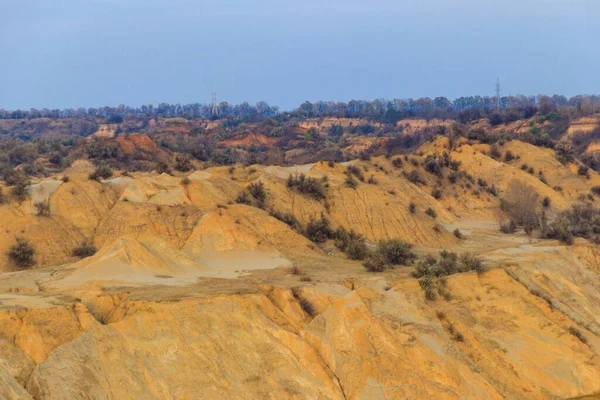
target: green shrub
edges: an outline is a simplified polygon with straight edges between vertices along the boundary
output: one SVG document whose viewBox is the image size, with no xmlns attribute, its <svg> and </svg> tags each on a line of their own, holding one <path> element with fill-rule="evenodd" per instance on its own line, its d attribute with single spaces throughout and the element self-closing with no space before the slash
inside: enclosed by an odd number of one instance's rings
<svg viewBox="0 0 600 400">
<path fill-rule="evenodd" d="M 288 177 L 287 183 L 287 187 L 295 190 L 299 192 L 310 196 L 317 200 L 321 200 L 325 198 L 325 190 L 322 179 L 321 181 L 311 177 L 307 177 L 305 174 L 301 173 L 299 174 L 293 174 Z"/>
<path fill-rule="evenodd" d="M 376 252 L 369 255 L 363 263 L 364 268 L 369 272 L 383 272 L 387 269 L 391 267 L 386 261 L 383 255 L 377 252 Z"/>
<path fill-rule="evenodd" d="M 107 179 L 113 176 L 113 171 L 108 165 L 104 164 L 99 166 L 94 170 L 94 172 L 89 175 L 89 179 L 98 181 L 101 179 Z"/>
<path fill-rule="evenodd" d="M 290 212 L 280 212 L 275 210 L 271 210 L 270 215 L 279 220 L 285 223 L 292 228 L 296 230 L 300 230 L 300 223 L 294 215 Z"/>
<path fill-rule="evenodd" d="M 390 239 L 388 240 L 383 240 L 378 242 L 376 252 L 382 255 L 386 263 L 393 265 L 410 265 L 416 257 L 414 253 L 411 251 L 412 245 L 399 239 Z"/>
<path fill-rule="evenodd" d="M 407 173 L 404 170 L 403 173 L 404 177 L 410 182 L 414 184 L 426 184 L 425 180 L 424 180 L 416 170 L 412 170 L 411 172 Z"/>
<path fill-rule="evenodd" d="M 345 181 L 346 186 L 352 189 L 354 189 L 356 188 L 358 184 L 355 178 L 351 174 L 347 174 Z"/>
<path fill-rule="evenodd" d="M 50 210 L 49 203 L 45 201 L 41 201 L 39 202 L 35 202 L 34 204 L 34 208 L 36 212 L 36 215 L 41 216 L 49 216 L 50 214 Z"/>
<path fill-rule="evenodd" d="M 355 165 L 351 165 L 353 164 L 349 165 L 348 165 L 346 169 L 346 174 L 348 175 L 352 175 L 359 179 L 360 181 L 364 181 L 364 176 L 361 170 Z"/>
<path fill-rule="evenodd" d="M 305 236 L 310 240 L 316 243 L 323 243 L 328 239 L 332 237 L 333 233 L 331 229 L 329 220 L 322 213 L 320 219 L 311 218 L 306 227 Z"/>
<path fill-rule="evenodd" d="M 392 160 L 392 165 L 396 168 L 402 168 L 403 166 L 403 162 L 401 158 L 399 157 Z"/>
<path fill-rule="evenodd" d="M 436 211 L 431 208 L 429 208 L 426 210 L 426 214 L 431 217 L 436 219 L 437 215 Z"/>
<path fill-rule="evenodd" d="M 266 188 L 263 182 L 258 181 L 253 183 L 248 186 L 248 191 L 251 196 L 256 200 L 260 208 L 264 208 L 264 207 L 268 193 Z"/>
<path fill-rule="evenodd" d="M 236 198 L 236 203 L 241 204 L 250 205 L 252 204 L 252 200 L 249 195 L 246 191 L 241 191 Z"/>
<path fill-rule="evenodd" d="M 464 253 L 460 257 L 455 253 L 443 250 L 440 254 L 439 259 L 429 256 L 424 259 L 417 262 L 415 270 L 412 275 L 416 278 L 421 278 L 425 276 L 429 276 L 438 278 L 451 275 L 462 272 L 475 271 L 479 273 L 484 270 L 484 265 L 481 259 L 468 253 Z"/>
<path fill-rule="evenodd" d="M 95 254 L 97 251 L 96 247 L 90 242 L 88 241 L 84 241 L 81 246 L 74 248 L 72 252 L 72 255 L 76 257 L 83 258 L 89 257 Z"/>
<path fill-rule="evenodd" d="M 335 243 L 336 247 L 346 254 L 351 260 L 362 260 L 366 258 L 368 254 L 368 249 L 364 237 L 353 230 L 349 231 L 342 227 L 340 227 L 334 232 Z"/>
<path fill-rule="evenodd" d="M 408 207 L 410 213 L 413 214 L 416 212 L 416 207 L 415 203 L 411 202 L 409 205 L 409 209 Z"/>
<path fill-rule="evenodd" d="M 20 268 L 24 268 L 29 267 L 35 264 L 34 256 L 35 254 L 35 250 L 28 241 L 24 238 L 16 238 L 16 243 L 12 245 L 9 249 L 8 254 L 9 258 L 16 266 Z"/>
</svg>

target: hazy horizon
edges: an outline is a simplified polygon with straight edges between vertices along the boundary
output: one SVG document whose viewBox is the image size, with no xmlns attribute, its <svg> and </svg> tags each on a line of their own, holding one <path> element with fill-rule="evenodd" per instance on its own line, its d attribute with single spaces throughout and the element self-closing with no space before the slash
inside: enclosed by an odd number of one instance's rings
<svg viewBox="0 0 600 400">
<path fill-rule="evenodd" d="M 134 106 L 145 104 L 210 102 L 213 86 L 217 90 L 218 100 L 233 103 L 265 101 L 284 110 L 295 108 L 304 101 L 348 101 L 352 99 L 399 98 L 445 96 L 449 98 L 471 95 L 493 95 L 496 78 L 500 78 L 504 95 L 560 94 L 567 96 L 599 92 L 600 79 L 595 72 L 600 56 L 593 48 L 600 29 L 595 22 L 600 15 L 600 4 L 589 0 L 511 0 L 502 2 L 465 0 L 373 1 L 365 8 L 364 2 L 333 0 L 326 4 L 313 0 L 288 5 L 274 0 L 261 0 L 249 5 L 239 0 L 228 0 L 219 2 L 110 0 L 81 2 L 63 0 L 51 3 L 26 0 L 4 5 L 0 21 L 0 48 L 4 57 L 0 67 L 0 108 L 10 109 L 94 107 L 123 104 Z"/>
</svg>

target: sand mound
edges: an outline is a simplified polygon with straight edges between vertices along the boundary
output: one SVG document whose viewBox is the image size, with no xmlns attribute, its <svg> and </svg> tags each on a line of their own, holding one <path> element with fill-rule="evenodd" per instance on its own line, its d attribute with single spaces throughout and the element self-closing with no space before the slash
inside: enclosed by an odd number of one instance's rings
<svg viewBox="0 0 600 400">
<path fill-rule="evenodd" d="M 181 179 L 164 173 L 158 176 L 136 179 L 126 186 L 120 198 L 120 199 L 135 203 L 147 203 L 159 205 L 166 205 L 189 204 L 191 203 L 185 192 L 184 188 L 180 183 Z"/>
<path fill-rule="evenodd" d="M 139 241 L 127 236 L 102 249 L 97 253 L 72 265 L 58 274 L 56 280 L 49 284 L 54 287 L 67 287 L 80 286 L 90 281 L 111 282 L 146 283 L 175 284 L 201 276 L 207 269 L 193 260 L 184 253 L 159 240 L 151 240 Z"/>
</svg>

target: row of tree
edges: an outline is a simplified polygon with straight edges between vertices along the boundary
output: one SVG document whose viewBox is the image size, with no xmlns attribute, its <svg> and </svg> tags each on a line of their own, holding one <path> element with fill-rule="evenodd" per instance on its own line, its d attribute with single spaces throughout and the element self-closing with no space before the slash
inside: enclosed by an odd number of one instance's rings
<svg viewBox="0 0 600 400">
<path fill-rule="evenodd" d="M 304 102 L 296 109 L 282 114 L 286 116 L 308 118 L 331 117 L 366 118 L 383 121 L 394 122 L 408 116 L 433 117 L 442 117 L 470 110 L 493 110 L 497 105 L 496 98 L 487 96 L 469 96 L 450 100 L 445 97 L 410 99 L 395 99 L 391 100 L 377 99 L 372 101 L 354 100 L 347 102 Z M 162 103 L 157 105 L 144 105 L 140 107 L 131 107 L 123 105 L 116 107 L 65 109 L 37 109 L 8 111 L 0 108 L 0 119 L 71 118 L 104 118 L 112 122 L 120 122 L 125 118 L 145 117 L 150 118 L 164 117 L 207 118 L 213 117 L 212 105 L 196 103 L 187 105 Z M 600 107 L 600 96 L 576 96 L 569 98 L 560 95 L 548 96 L 518 96 L 503 96 L 499 102 L 500 109 L 523 109 L 535 107 L 545 114 L 563 106 L 594 111 Z M 222 118 L 269 118 L 281 116 L 279 107 L 267 105 L 263 100 L 254 105 L 245 102 L 235 106 L 223 101 L 217 106 L 218 116 Z"/>
</svg>

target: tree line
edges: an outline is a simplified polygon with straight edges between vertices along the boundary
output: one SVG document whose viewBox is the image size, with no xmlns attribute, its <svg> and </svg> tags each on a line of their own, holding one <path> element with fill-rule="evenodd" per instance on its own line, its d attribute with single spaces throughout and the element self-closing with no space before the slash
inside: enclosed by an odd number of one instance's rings
<svg viewBox="0 0 600 400">
<path fill-rule="evenodd" d="M 342 118 L 364 118 L 383 122 L 394 123 L 404 118 L 412 117 L 433 118 L 446 118 L 472 120 L 481 117 L 482 113 L 490 113 L 497 108 L 496 98 L 488 96 L 467 96 L 451 100 L 445 97 L 409 99 L 398 99 L 354 100 L 347 102 L 320 101 L 312 103 L 307 101 L 294 110 L 287 112 L 281 112 L 278 106 L 273 106 L 261 101 L 253 105 L 246 102 L 235 105 L 223 102 L 217 105 L 218 118 L 241 118 L 246 120 L 256 118 L 287 118 L 291 117 L 310 118 L 335 117 Z M 201 118 L 214 118 L 212 104 L 175 104 L 161 103 L 157 105 L 145 105 L 138 107 L 132 107 L 121 105 L 114 107 L 63 109 L 0 110 L 0 119 L 73 118 L 79 119 L 92 118 L 100 118 L 113 123 L 119 123 L 126 118 L 167 118 L 180 117 L 192 119 Z M 528 96 L 519 95 L 502 97 L 498 103 L 501 110 L 522 110 L 525 115 L 540 112 L 544 115 L 555 110 L 559 107 L 575 107 L 584 114 L 590 114 L 600 109 L 600 96 L 596 95 L 587 96 L 580 95 L 569 98 L 561 95 L 547 96 Z"/>
</svg>

